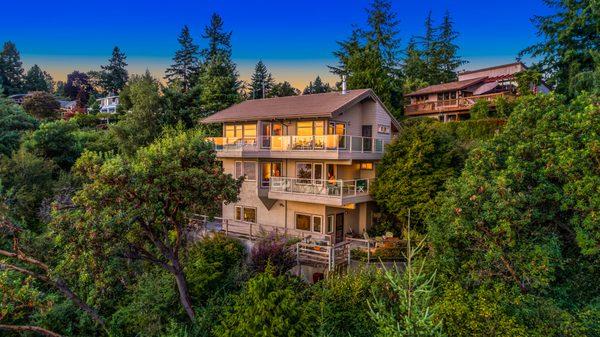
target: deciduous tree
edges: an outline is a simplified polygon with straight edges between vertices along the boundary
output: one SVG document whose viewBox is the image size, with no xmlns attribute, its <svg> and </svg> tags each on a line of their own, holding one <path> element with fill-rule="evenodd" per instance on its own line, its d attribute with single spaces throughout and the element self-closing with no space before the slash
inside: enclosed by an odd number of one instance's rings
<svg viewBox="0 0 600 337">
<path fill-rule="evenodd" d="M 36 129 L 39 123 L 35 118 L 28 114 L 18 105 L 7 99 L 0 99 L 0 155 L 8 156 L 19 147 L 23 133 L 27 131 Z"/>
<path fill-rule="evenodd" d="M 82 235 L 88 237 L 88 250 L 98 246 L 103 246 L 101 259 L 126 258 L 152 263 L 169 272 L 176 282 L 181 304 L 191 321 L 196 317 L 181 259 L 188 237 L 188 215 L 195 213 L 215 215 L 222 202 L 236 201 L 241 182 L 224 173 L 211 146 L 197 130 L 168 135 L 145 148 L 140 149 L 130 158 L 120 155 L 109 159 L 99 166 L 94 156 L 87 155 L 79 167 L 87 173 L 89 181 L 73 200 L 78 208 L 76 216 L 80 218 Z"/>
<path fill-rule="evenodd" d="M 51 94 L 47 92 L 39 91 L 32 93 L 25 98 L 22 105 L 26 112 L 33 116 L 39 120 L 50 120 L 58 118 L 60 114 L 60 104 L 56 98 Z"/>
</svg>

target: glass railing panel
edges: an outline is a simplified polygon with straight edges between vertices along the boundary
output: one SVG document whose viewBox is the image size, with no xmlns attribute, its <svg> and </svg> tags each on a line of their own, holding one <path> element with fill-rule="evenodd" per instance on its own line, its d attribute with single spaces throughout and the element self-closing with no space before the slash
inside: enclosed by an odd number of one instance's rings
<svg viewBox="0 0 600 337">
<path fill-rule="evenodd" d="M 383 140 L 379 139 L 376 139 L 374 140 L 375 144 L 375 152 L 383 152 L 384 144 Z"/>
<path fill-rule="evenodd" d="M 363 148 L 363 141 L 362 137 L 351 137 L 349 136 L 351 144 L 350 149 L 351 151 L 356 152 L 362 152 Z"/>
</svg>

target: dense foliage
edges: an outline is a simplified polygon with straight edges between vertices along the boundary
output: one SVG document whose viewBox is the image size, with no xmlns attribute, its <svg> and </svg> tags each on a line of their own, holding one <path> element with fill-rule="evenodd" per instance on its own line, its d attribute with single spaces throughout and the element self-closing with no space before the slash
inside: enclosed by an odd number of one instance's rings
<svg viewBox="0 0 600 337">
<path fill-rule="evenodd" d="M 600 180 L 598 145 L 600 141 L 598 126 L 600 115 L 596 101 L 585 95 L 568 104 L 559 96 L 552 94 L 544 96 L 529 96 L 520 100 L 502 133 L 472 150 L 460 177 L 448 180 L 445 192 L 438 196 L 436 211 L 429 217 L 429 230 L 437 267 L 445 282 L 442 300 L 439 304 L 450 328 L 459 322 L 467 325 L 453 334 L 466 335 L 479 334 L 492 328 L 484 319 L 486 312 L 480 309 L 493 299 L 495 321 L 502 321 L 499 334 L 560 335 L 571 329 L 573 336 L 592 332 L 585 329 L 590 322 L 579 317 L 582 310 L 596 310 L 600 293 L 593 285 L 599 276 L 598 263 L 599 221 L 598 216 Z M 540 323 L 549 320 L 555 321 L 553 326 Z M 456 302 L 457 296 L 465 300 Z"/>
<path fill-rule="evenodd" d="M 196 213 L 216 215 L 223 203 L 236 202 L 242 181 L 226 174 L 206 138 L 213 130 L 197 120 L 233 104 L 245 96 L 231 54 L 231 37 L 219 15 L 213 15 L 202 36 L 206 48 L 194 45 L 189 29 L 183 30 L 166 87 L 148 73 L 127 78 L 125 56 L 118 48 L 101 72 L 72 72 L 65 83 L 56 83 L 56 95 L 78 100 L 79 109 L 96 103 L 97 89 L 120 91 L 119 114 L 78 114 L 68 121 L 53 121 L 56 97 L 44 92 L 31 95 L 45 100 L 22 107 L 0 98 L 0 335 L 9 337 L 42 335 L 78 337 L 307 336 L 600 336 L 600 100 L 600 54 L 596 51 L 598 19 L 596 1 L 550 1 L 560 9 L 555 15 L 535 19 L 544 40 L 527 51 L 541 57 L 540 67 L 519 74 L 519 99 L 476 104 L 468 121 L 444 123 L 431 120 L 406 119 L 377 167 L 378 178 L 373 192 L 379 211 L 372 235 L 390 231 L 401 238 L 404 262 L 384 268 L 350 266 L 347 272 L 329 272 L 324 280 L 310 285 L 298 276 L 289 241 L 271 235 L 255 242 L 248 253 L 247 242 L 199 230 L 190 218 Z M 401 92 L 453 78 L 460 61 L 449 13 L 437 28 L 429 14 L 423 36 L 410 39 L 404 60 L 399 60 L 397 22 L 389 1 L 375 0 L 367 10 L 368 24 L 339 45 L 337 73 L 347 75 L 349 88 L 370 86 L 398 113 Z M 36 65 L 25 74 L 16 45 L 7 41 L 0 53 L 0 95 L 32 90 L 51 91 L 52 80 Z M 254 85 L 259 95 L 265 82 L 265 97 L 297 94 L 286 80 L 269 88 L 272 77 L 264 65 L 258 68 Z M 546 78 L 560 93 L 537 94 L 531 85 Z M 333 90 L 318 77 L 304 90 L 307 95 Z M 386 258 L 385 253 L 373 253 L 371 257 Z"/>
</svg>

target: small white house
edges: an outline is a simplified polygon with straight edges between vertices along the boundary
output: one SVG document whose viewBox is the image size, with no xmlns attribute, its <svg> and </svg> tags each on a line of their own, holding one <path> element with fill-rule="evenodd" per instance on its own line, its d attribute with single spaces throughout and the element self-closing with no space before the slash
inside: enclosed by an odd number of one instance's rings
<svg viewBox="0 0 600 337">
<path fill-rule="evenodd" d="M 100 112 L 103 113 L 116 113 L 119 102 L 119 96 L 116 96 L 112 95 L 114 96 L 109 96 L 102 98 L 97 99 L 98 102 L 99 100 L 100 106 Z"/>
</svg>

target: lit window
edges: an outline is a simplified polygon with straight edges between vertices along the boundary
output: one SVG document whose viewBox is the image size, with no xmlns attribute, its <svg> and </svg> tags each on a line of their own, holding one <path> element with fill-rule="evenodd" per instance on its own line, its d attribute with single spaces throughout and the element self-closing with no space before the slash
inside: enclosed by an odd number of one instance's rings
<svg viewBox="0 0 600 337">
<path fill-rule="evenodd" d="M 257 216 L 257 212 L 256 208 L 252 207 L 239 206 L 235 206 L 235 214 L 234 216 L 236 221 L 241 221 L 253 223 L 256 223 Z"/>
<path fill-rule="evenodd" d="M 311 225 L 311 217 L 310 215 L 300 214 L 296 214 L 296 229 L 300 230 L 309 231 L 310 231 Z"/>
<path fill-rule="evenodd" d="M 256 208 L 244 207 L 244 221 L 247 222 L 256 223 Z"/>
<path fill-rule="evenodd" d="M 371 162 L 362 162 L 360 165 L 360 169 L 363 170 L 372 170 L 373 168 L 373 163 Z"/>
<path fill-rule="evenodd" d="M 322 218 L 321 216 L 305 214 L 296 214 L 296 229 L 306 231 L 311 231 L 321 233 L 322 225 Z"/>
<path fill-rule="evenodd" d="M 313 122 L 311 121 L 298 121 L 296 125 L 297 125 L 297 135 L 300 136 L 312 136 L 313 134 Z"/>
</svg>

